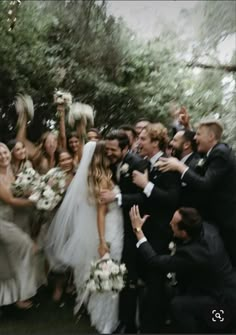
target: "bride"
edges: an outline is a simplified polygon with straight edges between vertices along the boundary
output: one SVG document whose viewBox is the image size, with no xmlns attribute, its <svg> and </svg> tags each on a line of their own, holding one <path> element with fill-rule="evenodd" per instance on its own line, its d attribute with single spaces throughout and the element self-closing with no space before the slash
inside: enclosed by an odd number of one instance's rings
<svg viewBox="0 0 236 335">
<path fill-rule="evenodd" d="M 114 292 L 100 293 L 92 293 L 88 298 L 85 291 L 85 283 L 90 274 L 91 262 L 100 258 L 109 252 L 112 259 L 120 261 L 123 245 L 123 221 L 122 212 L 116 202 L 106 205 L 100 203 L 99 198 L 100 190 L 108 188 L 119 192 L 118 187 L 112 183 L 112 176 L 105 150 L 105 142 L 102 141 L 98 142 L 90 142 L 85 145 L 80 165 L 74 178 L 68 189 L 65 198 L 52 222 L 48 232 L 46 248 L 51 267 L 55 269 L 63 266 L 62 264 L 74 267 L 74 277 L 77 293 L 75 312 L 76 313 L 84 302 L 90 315 L 92 325 L 101 333 L 112 333 L 118 325 L 118 294 L 114 296 Z"/>
</svg>

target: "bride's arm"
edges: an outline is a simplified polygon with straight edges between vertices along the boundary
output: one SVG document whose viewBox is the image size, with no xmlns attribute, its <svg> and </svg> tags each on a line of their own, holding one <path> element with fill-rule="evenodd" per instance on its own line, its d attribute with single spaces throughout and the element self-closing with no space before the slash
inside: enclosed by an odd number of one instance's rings
<svg viewBox="0 0 236 335">
<path fill-rule="evenodd" d="M 13 196 L 10 190 L 8 189 L 3 185 L 1 185 L 0 188 L 0 199 L 4 202 L 12 206 L 21 207 L 32 206 L 33 204 L 30 200 L 21 198 L 17 198 Z"/>
<path fill-rule="evenodd" d="M 100 204 L 100 202 L 97 206 L 97 224 L 99 239 L 99 245 L 98 250 L 100 257 L 102 257 L 106 254 L 105 253 L 109 252 L 109 248 L 106 242 L 105 237 L 105 218 L 107 210 L 107 206 L 104 204 Z"/>
</svg>

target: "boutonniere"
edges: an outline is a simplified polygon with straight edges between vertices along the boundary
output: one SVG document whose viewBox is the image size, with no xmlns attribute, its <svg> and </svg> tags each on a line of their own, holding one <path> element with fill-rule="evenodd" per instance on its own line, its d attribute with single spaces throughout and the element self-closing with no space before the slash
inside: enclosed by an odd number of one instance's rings
<svg viewBox="0 0 236 335">
<path fill-rule="evenodd" d="M 175 286 L 177 283 L 176 277 L 176 273 L 172 272 L 166 274 L 167 277 L 170 281 L 171 286 Z M 172 241 L 170 242 L 168 247 L 170 251 L 170 255 L 173 256 L 176 252 L 176 243 Z"/>
<path fill-rule="evenodd" d="M 176 244 L 172 241 L 171 241 L 168 246 L 168 249 L 170 250 L 170 254 L 172 257 L 175 253 L 176 251 Z"/>
<path fill-rule="evenodd" d="M 129 164 L 125 163 L 121 166 L 120 171 L 120 173 L 125 174 L 128 172 L 129 168 Z"/>
<path fill-rule="evenodd" d="M 199 160 L 197 164 L 197 167 L 201 167 L 205 164 L 206 160 L 207 159 L 203 158 Z"/>
</svg>

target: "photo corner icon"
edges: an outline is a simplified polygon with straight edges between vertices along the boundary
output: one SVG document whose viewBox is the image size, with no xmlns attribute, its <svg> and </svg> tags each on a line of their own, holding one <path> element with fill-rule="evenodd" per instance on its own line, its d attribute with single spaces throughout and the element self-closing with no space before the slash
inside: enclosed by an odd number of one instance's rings
<svg viewBox="0 0 236 335">
<path fill-rule="evenodd" d="M 229 324 L 230 324 L 231 320 L 232 320 L 230 311 L 229 310 L 226 306 L 212 306 L 207 308 L 205 316 L 206 317 L 206 321 L 209 327 L 215 329 L 215 330 L 219 330 L 226 329 Z"/>
<path fill-rule="evenodd" d="M 212 322 L 224 322 L 225 319 L 224 316 L 225 313 L 223 309 L 218 310 L 214 309 L 212 311 Z"/>
</svg>

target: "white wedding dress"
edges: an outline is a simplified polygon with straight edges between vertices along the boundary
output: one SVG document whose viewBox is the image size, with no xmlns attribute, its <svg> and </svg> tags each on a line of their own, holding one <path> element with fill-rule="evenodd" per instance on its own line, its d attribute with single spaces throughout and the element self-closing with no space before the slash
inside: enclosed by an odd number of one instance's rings
<svg viewBox="0 0 236 335">
<path fill-rule="evenodd" d="M 101 293 L 93 293 L 89 297 L 85 289 L 85 282 L 89 277 L 91 266 L 91 262 L 99 259 L 98 249 L 99 241 L 97 226 L 97 212 L 96 205 L 88 201 L 87 172 L 96 146 L 96 142 L 90 142 L 85 145 L 81 162 L 74 178 L 67 192 L 63 202 L 52 222 L 48 232 L 46 247 L 47 254 L 51 265 L 54 269 L 67 265 L 74 268 L 74 281 L 76 286 L 77 294 L 75 309 L 76 314 L 83 303 L 86 306 L 91 319 L 91 324 L 101 333 L 112 333 L 118 325 L 118 313 L 119 295 L 113 292 Z M 123 218 L 122 211 L 115 201 L 108 206 L 108 211 L 105 218 L 105 235 L 106 241 L 110 243 L 110 255 L 112 259 L 120 261 L 123 247 Z M 119 192 L 118 187 L 116 185 L 114 191 Z"/>
</svg>

